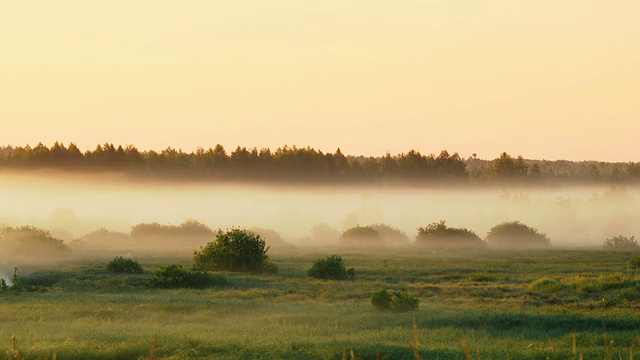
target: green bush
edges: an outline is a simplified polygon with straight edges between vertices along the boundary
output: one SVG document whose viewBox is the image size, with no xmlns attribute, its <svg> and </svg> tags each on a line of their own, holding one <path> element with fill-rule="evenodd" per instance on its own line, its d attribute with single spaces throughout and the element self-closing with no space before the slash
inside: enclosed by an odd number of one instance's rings
<svg viewBox="0 0 640 360">
<path fill-rule="evenodd" d="M 14 258 L 22 258 L 33 259 L 59 257 L 67 256 L 70 252 L 68 247 L 64 244 L 63 240 L 56 238 L 48 231 L 31 226 L 22 226 L 20 227 L 4 227 L 0 228 L 0 247 L 3 250 L 0 258 L 7 255 Z"/>
<path fill-rule="evenodd" d="M 384 243 L 388 245 L 407 245 L 410 243 L 409 239 L 405 233 L 399 229 L 385 224 L 374 224 L 370 226 L 376 231 L 377 231 L 383 240 Z"/>
<path fill-rule="evenodd" d="M 379 246 L 384 244 L 382 235 L 372 226 L 357 226 L 347 230 L 343 232 L 340 238 L 340 242 L 342 245 L 353 246 Z"/>
<path fill-rule="evenodd" d="M 330 255 L 323 259 L 317 259 L 307 271 L 308 277 L 319 279 L 325 279 L 341 280 L 355 277 L 355 270 L 352 268 L 347 269 L 344 264 L 343 259 L 337 255 Z"/>
<path fill-rule="evenodd" d="M 143 273 L 144 271 L 142 267 L 138 261 L 134 259 L 130 258 L 125 258 L 121 256 L 117 256 L 106 265 L 106 269 L 112 272 L 133 274 L 138 273 Z"/>
<path fill-rule="evenodd" d="M 492 247 L 508 249 L 527 249 L 546 248 L 550 247 L 550 240 L 546 234 L 540 232 L 534 228 L 517 221 L 513 221 L 509 222 L 504 222 L 495 226 L 489 230 L 486 239 L 487 243 Z"/>
<path fill-rule="evenodd" d="M 611 237 L 605 240 L 603 246 L 606 250 L 619 251 L 636 251 L 640 250 L 640 246 L 636 241 L 634 236 L 627 237 L 620 235 L 619 236 Z"/>
<path fill-rule="evenodd" d="M 543 292 L 557 292 L 565 289 L 567 286 L 557 281 L 546 278 L 542 278 L 533 282 L 530 286 L 530 291 Z"/>
<path fill-rule="evenodd" d="M 630 272 L 635 274 L 639 269 L 640 271 L 640 255 L 635 255 L 637 256 L 634 256 L 628 260 L 628 268 Z"/>
<path fill-rule="evenodd" d="M 190 271 L 183 268 L 182 265 L 174 264 L 170 264 L 157 270 L 152 281 L 153 286 L 163 288 L 204 288 L 214 286 L 225 286 L 231 284 L 227 277 L 220 275 L 213 275 L 206 272 L 194 271 Z"/>
<path fill-rule="evenodd" d="M 459 248 L 479 248 L 485 245 L 484 241 L 472 231 L 465 228 L 454 228 L 446 226 L 446 222 L 443 220 L 432 223 L 425 227 L 418 228 L 418 234 L 416 238 L 416 244 L 422 246 L 432 249 Z"/>
<path fill-rule="evenodd" d="M 213 236 L 214 234 L 213 230 L 206 225 L 192 219 L 188 219 L 178 226 L 172 225 L 166 225 L 155 222 L 151 223 L 141 223 L 133 226 L 130 233 L 131 237 L 138 238 L 170 237 L 206 237 Z"/>
<path fill-rule="evenodd" d="M 269 258 L 267 254 L 268 248 L 262 238 L 250 231 L 236 228 L 225 231 L 219 230 L 214 241 L 209 243 L 198 251 L 194 251 L 194 268 L 202 270 L 244 272 L 262 273 L 267 272 L 275 273 L 279 270 L 276 265 L 269 262 Z"/>
<path fill-rule="evenodd" d="M 372 295 L 371 302 L 374 307 L 379 310 L 397 312 L 405 312 L 415 310 L 419 307 L 419 299 L 410 295 L 404 291 L 394 291 L 390 293 L 385 289 L 382 289 Z"/>
</svg>

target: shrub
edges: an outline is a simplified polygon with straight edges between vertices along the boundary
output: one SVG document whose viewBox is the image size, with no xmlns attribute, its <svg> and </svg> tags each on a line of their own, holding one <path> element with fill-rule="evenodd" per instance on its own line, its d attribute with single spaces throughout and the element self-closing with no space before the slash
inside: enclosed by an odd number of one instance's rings
<svg viewBox="0 0 640 360">
<path fill-rule="evenodd" d="M 141 223 L 133 226 L 130 233 L 132 237 L 137 238 L 168 237 L 176 237 L 180 236 L 185 237 L 200 237 L 213 236 L 214 234 L 213 230 L 206 225 L 192 219 L 188 219 L 178 226 L 172 225 L 164 225 L 156 222 L 150 223 Z"/>
<path fill-rule="evenodd" d="M 415 244 L 433 249 L 456 248 L 475 248 L 484 247 L 484 241 L 472 231 L 465 228 L 454 228 L 446 226 L 446 222 L 443 220 L 432 223 L 425 227 L 418 228 L 418 233 Z"/>
<path fill-rule="evenodd" d="M 499 248 L 514 249 L 523 249 L 546 248 L 550 247 L 550 240 L 545 233 L 541 233 L 536 229 L 517 221 L 513 221 L 511 222 L 504 222 L 495 226 L 489 230 L 486 239 L 487 243 L 491 246 Z"/>
<path fill-rule="evenodd" d="M 204 270 L 220 271 L 249 272 L 259 273 L 266 272 L 278 272 L 277 265 L 270 263 L 265 242 L 260 236 L 246 230 L 235 228 L 225 231 L 219 230 L 214 241 L 209 243 L 198 251 L 194 251 L 194 268 Z"/>
<path fill-rule="evenodd" d="M 104 228 L 99 229 L 84 235 L 69 244 L 76 247 L 88 247 L 109 248 L 126 247 L 131 245 L 131 239 L 129 235 L 125 233 L 112 231 Z"/>
<path fill-rule="evenodd" d="M 330 255 L 323 259 L 319 259 L 315 261 L 311 268 L 307 270 L 308 277 L 319 279 L 326 279 L 341 280 L 349 278 L 354 278 L 355 274 L 355 270 L 352 268 L 346 269 L 342 258 L 337 255 Z"/>
<path fill-rule="evenodd" d="M 385 243 L 389 245 L 408 245 L 410 241 L 406 234 L 401 230 L 386 224 L 375 224 L 370 226 L 379 233 Z"/>
<path fill-rule="evenodd" d="M 292 249 L 293 245 L 290 244 L 283 240 L 281 236 L 278 232 L 273 229 L 262 228 L 258 227 L 253 227 L 248 230 L 264 239 L 266 244 L 268 244 L 269 248 L 273 250 Z"/>
<path fill-rule="evenodd" d="M 49 231 L 44 230 L 31 226 L 23 226 L 19 227 L 4 227 L 0 228 L 0 247 L 4 250 L 0 256 L 5 255 L 20 258 L 43 258 L 62 257 L 69 254 L 69 248 L 64 244 L 63 240 L 53 237 Z"/>
<path fill-rule="evenodd" d="M 419 299 L 410 295 L 404 291 L 396 291 L 389 293 L 385 288 L 372 295 L 371 300 L 372 305 L 378 310 L 398 312 L 405 312 L 418 309 L 419 304 Z"/>
<path fill-rule="evenodd" d="M 144 271 L 142 267 L 138 261 L 134 259 L 129 258 L 125 258 L 121 256 L 117 256 L 106 265 L 106 269 L 111 272 L 124 273 L 134 274 L 135 273 L 143 273 Z"/>
<path fill-rule="evenodd" d="M 382 245 L 383 243 L 382 235 L 375 229 L 371 226 L 357 226 L 347 230 L 343 232 L 340 238 L 340 242 L 344 245 L 353 246 L 363 245 L 370 246 Z"/>
<path fill-rule="evenodd" d="M 566 288 L 567 286 L 557 281 L 546 278 L 542 278 L 533 282 L 530 286 L 530 291 L 543 292 L 555 292 L 560 291 Z"/>
<path fill-rule="evenodd" d="M 213 286 L 225 286 L 231 284 L 227 277 L 219 275 L 213 275 L 206 272 L 194 271 L 190 271 L 183 268 L 182 265 L 174 264 L 170 264 L 156 271 L 152 283 L 155 287 L 166 288 L 203 288 Z"/>
<path fill-rule="evenodd" d="M 625 237 L 621 235 L 613 237 L 611 237 L 605 240 L 603 246 L 606 250 L 621 251 L 636 251 L 640 250 L 640 246 L 635 239 L 634 236 L 629 237 Z"/>
<path fill-rule="evenodd" d="M 635 273 L 639 270 L 640 270 L 640 256 L 637 255 L 629 259 L 628 264 L 628 268 L 630 272 Z"/>
</svg>

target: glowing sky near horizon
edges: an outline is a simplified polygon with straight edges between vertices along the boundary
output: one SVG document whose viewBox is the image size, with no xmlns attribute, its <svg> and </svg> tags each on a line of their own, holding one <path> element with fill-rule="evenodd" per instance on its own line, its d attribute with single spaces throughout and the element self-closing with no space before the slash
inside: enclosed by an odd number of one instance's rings
<svg viewBox="0 0 640 360">
<path fill-rule="evenodd" d="M 466 157 L 476 152 L 480 158 L 495 158 L 503 151 L 526 158 L 619 161 L 640 161 L 640 101 L 640 21 L 640 2 L 628 0 L 612 2 L 589 0 L 542 1 L 400 0 L 304 1 L 206 0 L 51 0 L 3 1 L 0 10 L 0 144 L 77 143 L 82 149 L 94 148 L 97 143 L 134 144 L 142 149 L 161 149 L 170 146 L 188 151 L 221 143 L 230 151 L 237 145 L 250 147 L 309 146 L 328 152 L 340 147 L 344 153 L 370 155 L 396 154 L 411 149 L 437 154 L 443 148 Z"/>
</svg>

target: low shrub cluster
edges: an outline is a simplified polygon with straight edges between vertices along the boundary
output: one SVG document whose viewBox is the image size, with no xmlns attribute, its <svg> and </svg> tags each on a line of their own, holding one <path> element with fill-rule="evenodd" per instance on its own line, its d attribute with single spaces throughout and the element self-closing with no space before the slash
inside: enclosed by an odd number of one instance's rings
<svg viewBox="0 0 640 360">
<path fill-rule="evenodd" d="M 484 241 L 472 231 L 465 228 L 454 228 L 446 226 L 446 222 L 444 220 L 432 223 L 425 227 L 418 228 L 418 234 L 416 238 L 416 244 L 422 246 L 432 249 L 459 248 L 478 248 L 484 246 Z"/>
<path fill-rule="evenodd" d="M 4 256 L 10 256 L 11 258 L 26 259 L 42 258 L 63 257 L 69 255 L 69 249 L 62 240 L 55 237 L 48 231 L 31 226 L 9 227 L 8 226 L 0 228 L 0 247 L 3 251 L 0 254 L 0 259 Z"/>
<path fill-rule="evenodd" d="M 525 249 L 546 248 L 550 247 L 550 238 L 544 233 L 540 233 L 537 229 L 528 226 L 518 221 L 513 221 L 509 222 L 504 222 L 493 227 L 489 231 L 486 237 L 486 240 L 489 246 L 506 249 Z"/>
<path fill-rule="evenodd" d="M 343 232 L 339 240 L 342 245 L 349 246 L 378 246 L 383 245 L 383 236 L 372 226 L 357 226 L 346 230 Z"/>
<path fill-rule="evenodd" d="M 611 251 L 636 251 L 640 250 L 640 246 L 636 240 L 634 236 L 627 237 L 620 235 L 618 236 L 610 237 L 605 240 L 603 245 L 604 249 Z"/>
<path fill-rule="evenodd" d="M 235 228 L 225 231 L 219 230 L 214 241 L 209 243 L 198 251 L 194 251 L 194 268 L 201 270 L 241 272 L 262 273 L 277 273 L 278 269 L 276 265 L 269 262 L 269 257 L 266 252 L 270 249 L 266 246 L 265 240 L 261 236 L 249 231 Z"/>
<path fill-rule="evenodd" d="M 160 224 L 156 222 L 150 223 L 141 223 L 133 226 L 130 233 L 131 237 L 137 238 L 164 237 L 206 237 L 214 235 L 214 231 L 208 226 L 196 220 L 189 219 L 177 226 Z"/>
<path fill-rule="evenodd" d="M 355 269 L 351 268 L 347 269 L 341 256 L 335 255 L 330 255 L 323 259 L 317 259 L 307 271 L 308 277 L 327 280 L 328 279 L 337 280 L 341 280 L 349 278 L 353 279 L 355 275 Z"/>
<path fill-rule="evenodd" d="M 419 299 L 411 295 L 405 291 L 394 291 L 390 292 L 386 289 L 382 289 L 372 295 L 371 300 L 372 305 L 377 309 L 382 311 L 405 312 L 418 309 L 419 303 Z"/>
<path fill-rule="evenodd" d="M 130 274 L 143 273 L 144 270 L 138 261 L 134 259 L 130 258 L 125 258 L 121 256 L 117 256 L 106 265 L 106 269 L 109 271 L 119 273 L 126 273 Z"/>
<path fill-rule="evenodd" d="M 214 286 L 225 286 L 231 284 L 227 277 L 220 275 L 214 275 L 206 272 L 196 271 L 191 271 L 184 269 L 182 265 L 176 264 L 170 264 L 157 270 L 152 281 L 153 286 L 163 288 L 204 288 Z"/>
</svg>

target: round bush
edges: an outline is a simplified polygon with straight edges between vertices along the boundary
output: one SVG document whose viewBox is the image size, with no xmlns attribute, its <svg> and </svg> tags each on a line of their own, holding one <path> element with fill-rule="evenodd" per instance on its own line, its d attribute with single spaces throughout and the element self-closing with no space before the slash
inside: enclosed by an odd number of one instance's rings
<svg viewBox="0 0 640 360">
<path fill-rule="evenodd" d="M 639 269 L 640 271 L 640 255 L 635 255 L 637 256 L 634 256 L 628 260 L 628 268 L 632 273 L 636 273 Z"/>
<path fill-rule="evenodd" d="M 5 257 L 9 258 L 28 259 L 48 259 L 54 257 L 63 257 L 69 255 L 70 249 L 64 244 L 63 240 L 56 238 L 48 231 L 31 226 L 11 227 L 7 226 L 0 228 L 0 247 L 2 250 L 0 253 L 0 259 Z"/>
<path fill-rule="evenodd" d="M 106 268 L 108 271 L 120 273 L 128 273 L 132 274 L 137 273 L 143 273 L 144 271 L 142 267 L 138 261 L 134 259 L 130 258 L 125 258 L 121 256 L 117 256 L 106 265 Z"/>
<path fill-rule="evenodd" d="M 540 292 L 556 292 L 564 290 L 566 287 L 565 285 L 557 281 L 546 278 L 542 278 L 535 281 L 530 285 L 530 290 Z"/>
<path fill-rule="evenodd" d="M 342 258 L 337 255 L 330 255 L 323 259 L 316 260 L 312 266 L 312 267 L 307 270 L 308 277 L 319 279 L 326 279 L 341 280 L 355 277 L 355 270 L 352 268 L 346 269 Z"/>
<path fill-rule="evenodd" d="M 394 291 L 390 293 L 385 288 L 372 295 L 371 300 L 372 305 L 377 309 L 382 311 L 405 312 L 415 310 L 419 307 L 419 299 L 411 295 L 405 291 Z"/>
<path fill-rule="evenodd" d="M 214 241 L 209 243 L 198 251 L 194 251 L 194 268 L 202 270 L 221 271 L 244 272 L 262 273 L 263 272 L 278 272 L 277 266 L 270 263 L 265 242 L 260 236 L 246 230 L 235 228 L 225 231 L 219 230 Z"/>
<path fill-rule="evenodd" d="M 640 246 L 635 239 L 634 236 L 627 237 L 620 235 L 619 236 L 611 237 L 605 240 L 603 246 L 606 250 L 619 251 L 636 251 L 640 250 Z"/>
<path fill-rule="evenodd" d="M 229 280 L 224 276 L 216 276 L 206 272 L 190 271 L 183 268 L 182 265 L 174 264 L 170 264 L 156 271 L 152 283 L 155 287 L 166 288 L 204 288 L 212 286 L 225 286 L 230 284 Z"/>
<path fill-rule="evenodd" d="M 399 229 L 385 224 L 374 224 L 370 226 L 379 233 L 384 243 L 391 246 L 398 246 L 407 245 L 410 243 L 409 239 L 405 233 Z"/>
<path fill-rule="evenodd" d="M 416 237 L 416 244 L 422 246 L 432 249 L 461 248 L 479 248 L 485 245 L 484 241 L 472 231 L 465 228 L 454 228 L 446 226 L 446 222 L 443 220 L 432 223 L 425 227 L 418 228 L 418 233 Z"/>
<path fill-rule="evenodd" d="M 382 235 L 372 226 L 357 226 L 347 230 L 343 232 L 340 238 L 340 242 L 342 245 L 353 246 L 379 246 L 384 244 Z"/>
<path fill-rule="evenodd" d="M 545 233 L 541 233 L 536 229 L 517 221 L 510 222 L 504 222 L 495 226 L 489 230 L 486 239 L 487 243 L 493 247 L 507 249 L 525 249 L 548 248 L 550 247 L 550 240 Z"/>
</svg>

